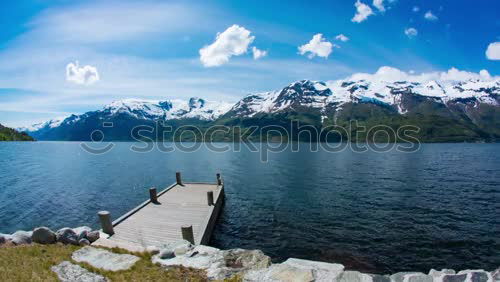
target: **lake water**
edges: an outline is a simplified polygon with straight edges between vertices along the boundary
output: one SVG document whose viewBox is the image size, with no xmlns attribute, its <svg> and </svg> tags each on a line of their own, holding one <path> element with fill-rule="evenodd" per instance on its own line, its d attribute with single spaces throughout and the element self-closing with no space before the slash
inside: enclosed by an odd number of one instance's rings
<svg viewBox="0 0 500 282">
<path fill-rule="evenodd" d="M 241 152 L 214 153 L 203 147 L 195 153 L 174 152 L 164 153 L 157 150 L 147 153 L 134 153 L 129 150 L 131 143 L 118 143 L 114 149 L 104 155 L 92 155 L 82 150 L 79 143 L 62 142 L 9 143 L 0 141 L 0 233 L 10 233 L 20 229 L 28 230 L 43 225 L 56 229 L 67 226 L 91 225 L 98 228 L 96 212 L 103 209 L 111 211 L 114 219 L 148 198 L 148 188 L 153 186 L 163 188 L 175 181 L 175 171 L 181 171 L 185 181 L 215 181 L 215 172 L 221 172 L 225 181 L 226 203 L 212 239 L 212 245 L 221 248 L 252 248 L 260 249 L 277 261 L 293 257 L 343 263 L 347 268 L 378 273 L 412 270 L 427 271 L 431 268 L 481 268 L 492 270 L 500 266 L 500 144 L 424 144 L 416 153 L 404 153 L 393 151 L 386 153 L 357 153 L 347 150 L 340 153 L 311 152 L 304 145 L 299 152 L 284 152 L 270 155 L 267 163 L 260 162 L 260 153 L 251 152 L 243 146 Z"/>
</svg>

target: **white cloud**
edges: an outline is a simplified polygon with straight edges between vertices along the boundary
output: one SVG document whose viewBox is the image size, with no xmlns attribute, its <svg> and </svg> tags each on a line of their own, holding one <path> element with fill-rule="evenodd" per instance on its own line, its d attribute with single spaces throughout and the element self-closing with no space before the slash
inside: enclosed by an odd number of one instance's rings
<svg viewBox="0 0 500 282">
<path fill-rule="evenodd" d="M 465 81 L 473 79 L 474 80 L 479 79 L 486 80 L 490 80 L 491 76 L 488 71 L 483 69 L 478 73 L 476 73 L 464 71 L 459 70 L 453 67 L 446 72 L 444 72 L 440 73 L 440 79 L 446 81 Z"/>
<path fill-rule="evenodd" d="M 201 63 L 202 62 L 205 67 L 210 67 L 219 66 L 228 62 L 230 57 L 242 55 L 247 52 L 248 47 L 256 37 L 249 35 L 252 33 L 243 27 L 236 25 L 232 25 L 223 32 L 217 34 L 216 39 L 212 44 L 205 46 L 199 50 Z"/>
<path fill-rule="evenodd" d="M 479 72 L 479 73 L 482 78 L 487 79 L 491 79 L 491 75 L 490 74 L 487 70 L 484 69 Z"/>
<path fill-rule="evenodd" d="M 317 55 L 317 56 L 327 58 L 332 51 L 332 47 L 335 46 L 330 42 L 326 41 L 325 38 L 323 38 L 322 34 L 317 34 L 313 36 L 313 38 L 306 44 L 298 47 L 299 51 L 300 54 L 303 55 L 309 52 L 310 53 L 308 56 L 310 59 Z"/>
<path fill-rule="evenodd" d="M 439 17 L 435 16 L 430 10 L 428 11 L 424 14 L 424 18 L 427 20 L 431 21 L 435 21 L 439 19 L 437 18 Z"/>
<path fill-rule="evenodd" d="M 500 42 L 493 42 L 488 45 L 487 49 L 485 54 L 486 54 L 487 59 L 492 60 L 500 60 Z"/>
<path fill-rule="evenodd" d="M 354 81 L 362 80 L 373 81 L 383 81 L 387 82 L 406 81 L 413 81 L 422 83 L 426 83 L 432 80 L 443 81 L 460 81 L 477 80 L 490 81 L 499 79 L 499 76 L 492 77 L 487 70 L 482 70 L 478 73 L 463 71 L 453 68 L 452 68 L 445 72 L 432 72 L 417 74 L 413 71 L 405 72 L 393 67 L 383 66 L 378 69 L 376 73 L 372 74 L 364 73 L 355 73 L 347 79 Z"/>
<path fill-rule="evenodd" d="M 66 67 L 66 80 L 77 84 L 84 85 L 89 85 L 99 81 L 99 75 L 96 67 L 91 66 L 87 65 L 80 67 L 78 60 L 74 63 L 68 63 Z"/>
<path fill-rule="evenodd" d="M 352 19 L 350 20 L 353 22 L 360 23 L 364 21 L 371 15 L 373 15 L 373 12 L 371 8 L 367 5 L 357 0 L 357 2 L 355 4 L 356 9 L 356 13 Z"/>
<path fill-rule="evenodd" d="M 343 42 L 349 41 L 349 38 L 343 34 L 340 34 L 336 36 L 335 39 L 338 40 L 342 41 Z"/>
<path fill-rule="evenodd" d="M 267 56 L 267 54 L 268 52 L 264 50 L 261 50 L 257 48 L 254 45 L 252 48 L 253 58 L 256 60 L 261 58 Z"/>
<path fill-rule="evenodd" d="M 377 8 L 380 12 L 385 12 L 385 9 L 383 1 L 385 0 L 373 0 L 373 6 Z"/>
<path fill-rule="evenodd" d="M 414 6 L 412 9 L 413 12 L 419 12 L 420 10 L 421 9 L 417 6 Z"/>
<path fill-rule="evenodd" d="M 412 38 L 418 35 L 418 33 L 417 29 L 410 27 L 411 28 L 406 28 L 404 32 L 409 38 Z"/>
</svg>

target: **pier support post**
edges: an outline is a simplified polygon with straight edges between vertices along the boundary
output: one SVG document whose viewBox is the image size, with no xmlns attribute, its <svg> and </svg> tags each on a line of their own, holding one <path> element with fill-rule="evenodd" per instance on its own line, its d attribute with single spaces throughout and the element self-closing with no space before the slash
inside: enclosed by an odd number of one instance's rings
<svg viewBox="0 0 500 282">
<path fill-rule="evenodd" d="M 157 189 L 153 187 L 149 189 L 150 196 L 150 200 L 151 202 L 156 204 L 157 202 L 158 204 L 157 193 Z"/>
<path fill-rule="evenodd" d="M 219 173 L 216 174 L 217 180 L 217 185 L 220 185 L 218 186 L 222 185 L 222 183 L 221 174 Z"/>
<path fill-rule="evenodd" d="M 214 204 L 214 195 L 213 191 L 207 191 L 207 198 L 208 204 L 209 206 L 213 206 Z"/>
<path fill-rule="evenodd" d="M 182 237 L 183 239 L 188 241 L 192 244 L 196 244 L 194 242 L 194 238 L 193 229 L 192 225 L 184 225 L 181 227 Z"/>
<path fill-rule="evenodd" d="M 109 235 L 113 235 L 114 233 L 113 225 L 112 224 L 111 217 L 109 211 L 99 211 L 98 214 L 103 232 Z"/>
<path fill-rule="evenodd" d="M 180 172 L 176 172 L 176 183 L 179 185 L 183 186 L 181 177 L 181 173 Z"/>
</svg>

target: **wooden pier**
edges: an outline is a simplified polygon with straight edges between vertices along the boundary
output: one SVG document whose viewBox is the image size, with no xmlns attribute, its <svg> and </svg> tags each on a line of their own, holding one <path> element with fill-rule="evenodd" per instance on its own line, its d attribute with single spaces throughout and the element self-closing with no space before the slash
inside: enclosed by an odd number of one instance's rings
<svg viewBox="0 0 500 282">
<path fill-rule="evenodd" d="M 217 174 L 217 181 L 213 183 L 183 183 L 180 173 L 176 173 L 176 182 L 157 194 L 155 187 L 150 189 L 150 199 L 144 202 L 132 210 L 112 222 L 109 212 L 105 211 L 98 212 L 102 227 L 101 238 L 92 244 L 108 247 L 118 247 L 134 251 L 143 251 L 150 246 L 160 247 L 165 244 L 176 242 L 182 239 L 186 239 L 194 244 L 208 244 L 210 237 L 224 200 L 224 186 L 220 174 Z"/>
</svg>

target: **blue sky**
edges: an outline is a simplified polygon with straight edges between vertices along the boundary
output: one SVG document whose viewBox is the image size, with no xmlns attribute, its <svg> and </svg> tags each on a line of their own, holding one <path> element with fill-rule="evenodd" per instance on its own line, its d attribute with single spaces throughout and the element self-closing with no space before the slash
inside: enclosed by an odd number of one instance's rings
<svg viewBox="0 0 500 282">
<path fill-rule="evenodd" d="M 298 79 L 330 80 L 342 78 L 358 72 L 372 73 L 382 66 L 389 66 L 416 73 L 448 70 L 453 67 L 474 73 L 486 68 L 491 75 L 500 75 L 498 47 L 487 57 L 486 52 L 489 45 L 500 41 L 500 2 L 492 0 L 425 0 L 261 1 L 81 1 L 18 0 L 2 3 L 0 14 L 0 122 L 9 126 L 19 126 L 76 113 L 98 109 L 114 100 L 128 98 L 161 99 L 198 97 L 235 102 L 248 93 L 278 89 Z M 258 51 L 252 52 L 254 46 Z"/>
</svg>

